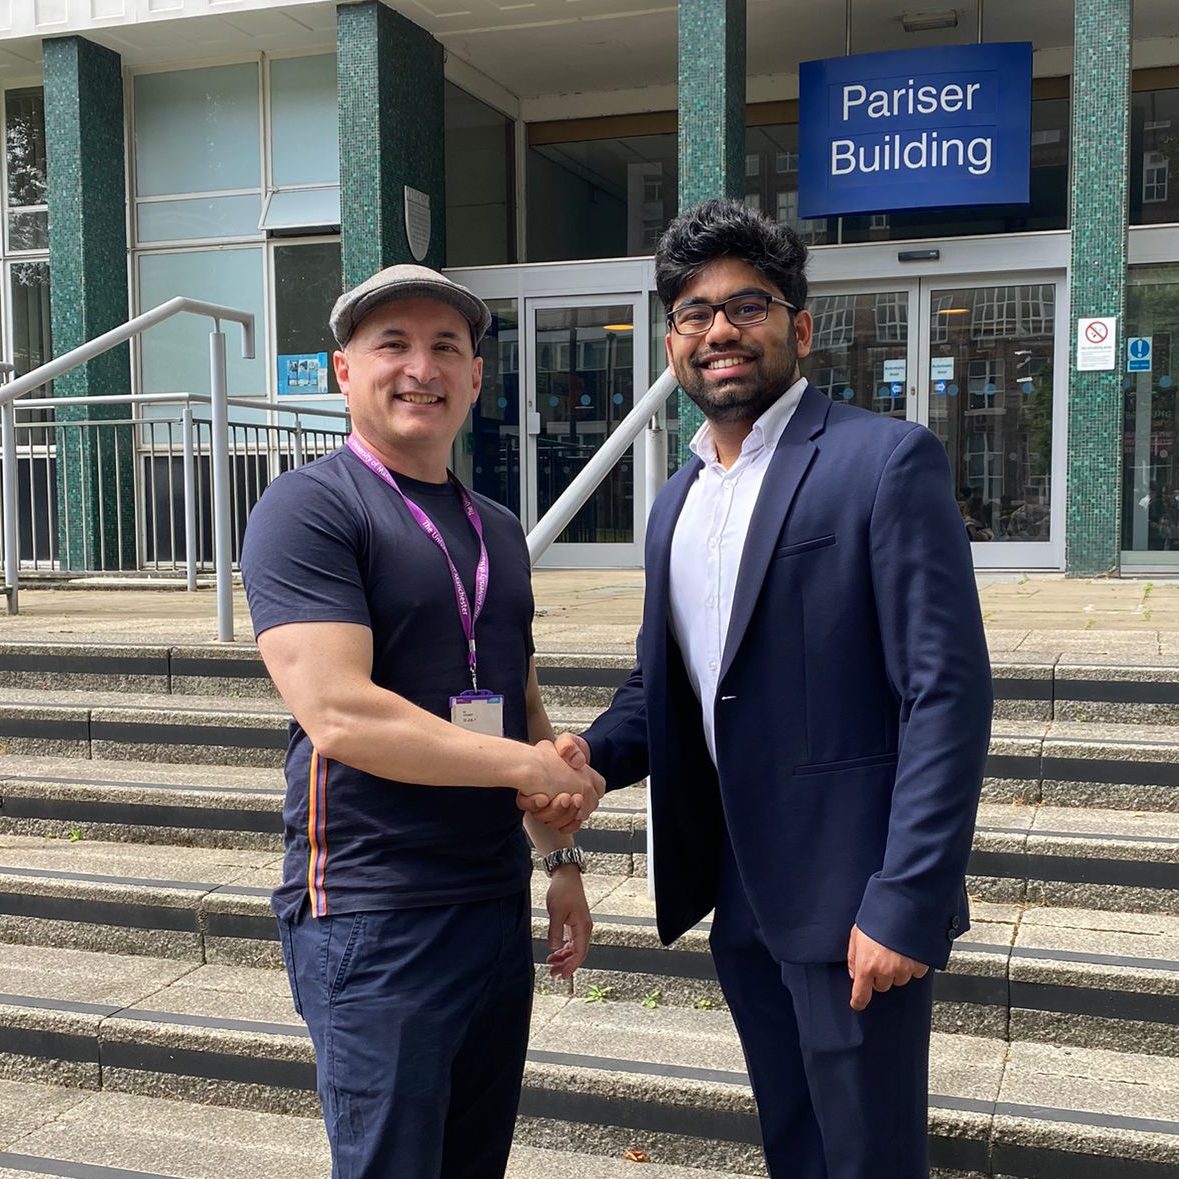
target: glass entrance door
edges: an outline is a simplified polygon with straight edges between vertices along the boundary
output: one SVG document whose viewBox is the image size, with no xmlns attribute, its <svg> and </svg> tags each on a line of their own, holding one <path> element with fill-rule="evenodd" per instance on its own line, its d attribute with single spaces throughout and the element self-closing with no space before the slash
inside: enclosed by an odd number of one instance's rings
<svg viewBox="0 0 1179 1179">
<path fill-rule="evenodd" d="M 642 376 L 646 371 L 646 300 L 634 295 L 526 299 L 526 362 L 527 466 L 533 475 L 527 482 L 527 527 L 539 521 L 623 419 L 647 388 Z M 563 531 L 541 564 L 634 566 L 641 563 L 641 526 L 636 510 L 636 488 L 642 488 L 642 447 L 632 447 Z"/>
<path fill-rule="evenodd" d="M 809 379 L 831 398 L 927 425 L 946 446 L 958 506 L 979 568 L 1060 568 L 1063 562 L 1063 501 L 1053 490 L 1063 487 L 1063 448 L 1053 441 L 1063 437 L 1067 331 L 1062 304 L 1063 275 L 1015 275 L 997 284 L 992 275 L 955 279 L 929 278 L 817 291 L 808 302 L 815 320 L 814 345 L 804 368 Z"/>
</svg>

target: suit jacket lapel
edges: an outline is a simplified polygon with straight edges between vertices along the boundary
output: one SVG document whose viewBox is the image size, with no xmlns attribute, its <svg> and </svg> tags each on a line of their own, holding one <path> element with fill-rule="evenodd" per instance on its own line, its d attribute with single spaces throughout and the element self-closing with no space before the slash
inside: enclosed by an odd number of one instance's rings
<svg viewBox="0 0 1179 1179">
<path fill-rule="evenodd" d="M 703 466 L 700 458 L 694 457 L 674 475 L 658 498 L 649 521 L 645 561 L 646 581 L 644 619 L 644 650 L 653 653 L 655 643 L 662 650 L 670 618 L 670 555 L 675 526 L 689 491 Z"/>
<path fill-rule="evenodd" d="M 831 402 L 808 383 L 801 400 L 780 438 L 764 478 L 750 522 L 738 573 L 720 673 L 722 680 L 739 648 L 759 597 L 772 553 L 793 500 L 817 450 L 813 439 L 823 431 Z"/>
</svg>

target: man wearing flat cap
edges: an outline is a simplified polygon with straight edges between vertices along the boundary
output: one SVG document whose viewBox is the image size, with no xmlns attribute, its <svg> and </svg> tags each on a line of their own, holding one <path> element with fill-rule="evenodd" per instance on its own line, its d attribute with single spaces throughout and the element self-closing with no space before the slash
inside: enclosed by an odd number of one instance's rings
<svg viewBox="0 0 1179 1179">
<path fill-rule="evenodd" d="M 586 954 L 591 926 L 571 834 L 597 804 L 603 783 L 593 771 L 573 770 L 557 755 L 537 684 L 531 638 L 533 608 L 528 554 L 519 522 L 506 509 L 463 488 L 447 468 L 452 445 L 481 389 L 482 363 L 477 350 L 492 317 L 474 294 L 424 266 L 401 265 L 383 270 L 338 299 L 329 322 L 340 347 L 332 359 L 354 423 L 347 446 L 273 481 L 250 517 L 241 564 L 259 648 L 271 676 L 293 714 L 286 768 L 284 868 L 273 901 L 295 1006 L 307 1023 L 316 1049 L 318 1086 L 337 1179 L 499 1179 L 505 1171 L 521 1084 L 532 994 L 530 859 L 516 797 L 538 796 L 522 823 L 552 877 L 548 895 L 551 973 L 569 978 Z"/>
</svg>

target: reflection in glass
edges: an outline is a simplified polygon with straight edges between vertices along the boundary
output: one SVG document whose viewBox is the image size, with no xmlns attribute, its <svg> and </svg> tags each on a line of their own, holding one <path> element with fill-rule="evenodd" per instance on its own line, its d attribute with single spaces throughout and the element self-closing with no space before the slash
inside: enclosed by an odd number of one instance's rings
<svg viewBox="0 0 1179 1179">
<path fill-rule="evenodd" d="M 515 235 L 515 137 L 513 120 L 447 81 L 445 85 L 446 225 L 447 266 L 504 265 L 516 261 Z"/>
<path fill-rule="evenodd" d="M 801 363 L 810 382 L 832 399 L 902 419 L 906 416 L 909 375 L 906 366 L 908 342 L 908 295 L 905 291 L 815 296 L 809 303 L 815 326 L 810 356 Z"/>
<path fill-rule="evenodd" d="M 541 145 L 529 149 L 527 160 L 528 208 L 544 210 L 544 216 L 528 218 L 528 258 L 535 261 L 651 255 L 661 232 L 677 211 L 677 141 L 675 133 Z"/>
<path fill-rule="evenodd" d="M 48 221 L 46 183 L 46 155 L 44 101 L 42 87 L 6 91 L 5 97 L 6 109 L 6 157 L 9 221 L 9 249 L 14 250 L 36 250 L 48 248 Z"/>
<path fill-rule="evenodd" d="M 796 123 L 747 127 L 746 135 L 746 204 L 761 210 L 778 223 L 790 226 L 807 245 L 831 244 L 837 241 L 838 218 L 805 220 L 798 217 L 798 164 L 799 158 L 798 127 Z"/>
<path fill-rule="evenodd" d="M 284 357 L 327 355 L 328 361 L 326 368 L 327 393 L 335 394 L 339 391 L 330 357 L 337 346 L 327 325 L 330 312 L 342 289 L 340 241 L 334 240 L 278 245 L 274 249 L 275 311 L 276 355 L 281 366 Z M 314 394 L 322 384 L 321 379 L 307 390 Z M 316 377 L 322 371 L 317 364 Z M 340 408 L 336 403 L 329 408 Z"/>
<path fill-rule="evenodd" d="M 634 318 L 630 303 L 612 306 L 546 309 L 536 311 L 536 406 L 541 422 L 537 441 L 537 511 L 541 518 L 632 407 L 634 398 Z M 634 466 L 629 456 L 619 462 L 557 540 L 561 543 L 626 543 L 634 540 Z"/>
<path fill-rule="evenodd" d="M 521 516 L 520 491 L 519 319 L 516 301 L 512 299 L 486 300 L 492 315 L 491 328 L 481 343 L 479 352 L 484 364 L 480 395 L 472 410 L 469 427 L 460 437 L 454 463 L 456 474 L 472 489 L 502 504 L 517 515 Z"/>
<path fill-rule="evenodd" d="M 1131 103 L 1131 134 L 1129 199 L 1131 224 L 1158 224 L 1179 221 L 1179 89 L 1134 92 Z"/>
<path fill-rule="evenodd" d="M 1050 532 L 1052 416 L 1056 285 L 1041 283 L 931 291 L 929 425 L 947 447 L 965 529 L 971 541 L 1048 541 Z"/>
<path fill-rule="evenodd" d="M 1135 364 L 1137 371 L 1124 373 L 1125 402 L 1122 519 L 1123 550 L 1152 554 L 1151 561 L 1179 562 L 1179 458 L 1176 454 L 1176 440 L 1179 435 L 1179 407 L 1176 396 L 1176 381 L 1179 377 L 1179 358 L 1174 355 L 1173 342 L 1179 333 L 1179 266 L 1130 268 L 1126 306 L 1126 338 L 1144 337 L 1149 340 L 1148 358 Z M 1175 557 L 1161 557 L 1162 553 L 1174 553 Z M 1127 349 L 1126 366 L 1131 363 Z"/>
</svg>

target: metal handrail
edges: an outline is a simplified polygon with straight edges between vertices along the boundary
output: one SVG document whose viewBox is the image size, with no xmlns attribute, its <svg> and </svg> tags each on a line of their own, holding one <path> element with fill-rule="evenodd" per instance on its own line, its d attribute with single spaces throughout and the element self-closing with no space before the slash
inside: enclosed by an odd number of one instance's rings
<svg viewBox="0 0 1179 1179">
<path fill-rule="evenodd" d="M 648 430 L 646 454 L 648 510 L 655 493 L 665 480 L 667 467 L 666 432 L 659 423 L 658 414 L 667 399 L 678 386 L 671 369 L 667 368 L 609 436 L 527 536 L 530 561 L 534 565 L 594 493 L 616 464 L 625 456 L 644 429 Z"/>
<path fill-rule="evenodd" d="M 180 313 L 187 312 L 212 318 L 216 323 L 215 332 L 220 335 L 219 323 L 222 319 L 241 324 L 243 332 L 242 355 L 243 359 L 254 359 L 254 314 L 219 305 L 178 296 L 89 341 L 11 381 L 0 389 L 0 406 L 96 357 L 152 327 Z M 128 400 L 131 395 L 111 394 L 110 400 Z"/>
<path fill-rule="evenodd" d="M 212 399 L 209 395 L 185 392 L 175 393 L 101 395 L 73 397 L 23 398 L 18 409 L 57 409 L 63 407 L 101 403 L 112 400 L 133 404 L 211 404 Z M 277 411 L 295 416 L 312 415 L 348 420 L 350 415 L 344 410 L 333 410 L 314 406 L 290 405 L 280 401 L 260 398 L 238 397 L 226 397 L 227 404 L 234 407 Z"/>
<path fill-rule="evenodd" d="M 17 508 L 17 472 L 14 400 L 182 312 L 211 317 L 215 324 L 209 338 L 214 566 L 216 587 L 218 640 L 233 640 L 233 593 L 231 563 L 231 531 L 227 365 L 222 319 L 242 326 L 242 357 L 249 360 L 255 356 L 254 314 L 233 308 L 178 296 L 34 369 L 0 388 L 0 451 L 2 455 L 4 574 L 9 613 L 17 613 L 19 588 L 19 538 Z M 135 394 L 114 394 L 76 399 L 74 404 L 106 401 L 124 403 L 134 400 Z M 187 549 L 191 558 L 193 541 L 190 536 Z"/>
</svg>

